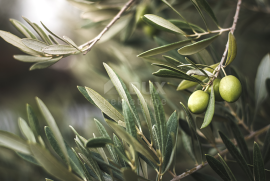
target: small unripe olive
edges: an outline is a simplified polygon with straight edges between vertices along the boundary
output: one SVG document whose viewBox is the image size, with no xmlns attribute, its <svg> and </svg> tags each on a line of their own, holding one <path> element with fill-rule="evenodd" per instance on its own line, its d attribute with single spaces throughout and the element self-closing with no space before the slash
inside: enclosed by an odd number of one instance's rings
<svg viewBox="0 0 270 181">
<path fill-rule="evenodd" d="M 207 108 L 209 100 L 209 95 L 208 93 L 201 90 L 196 90 L 198 91 L 193 92 L 190 96 L 188 100 L 188 107 L 192 113 L 197 114 L 203 113 Z"/>
<path fill-rule="evenodd" d="M 231 103 L 237 101 L 240 96 L 242 91 L 242 87 L 240 81 L 234 76 L 230 75 L 221 79 L 219 86 L 219 91 L 222 98 L 226 101 Z"/>
<path fill-rule="evenodd" d="M 150 37 L 152 37 L 158 33 L 158 30 L 157 29 L 153 27 L 148 25 L 144 25 L 143 28 L 144 33 Z"/>
<path fill-rule="evenodd" d="M 211 92 L 211 88 L 213 86 L 215 98 L 215 101 L 223 101 L 223 100 L 220 94 L 219 90 L 219 86 L 221 79 L 217 78 L 213 81 L 213 83 L 211 87 L 210 86 L 208 90 L 209 95 Z"/>
</svg>

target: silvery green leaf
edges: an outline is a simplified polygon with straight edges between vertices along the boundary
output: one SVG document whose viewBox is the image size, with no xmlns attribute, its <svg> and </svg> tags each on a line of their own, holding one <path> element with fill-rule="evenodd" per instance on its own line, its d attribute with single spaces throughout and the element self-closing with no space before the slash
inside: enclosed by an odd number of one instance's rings
<svg viewBox="0 0 270 181">
<path fill-rule="evenodd" d="M 186 46 L 183 47 L 178 50 L 178 53 L 182 55 L 191 55 L 197 53 L 201 51 L 210 45 L 219 35 L 220 34 L 213 36 L 209 38 L 204 39 Z"/>
<path fill-rule="evenodd" d="M 58 41 L 51 35 L 48 35 L 51 41 L 55 44 L 59 45 Z"/>
<path fill-rule="evenodd" d="M 41 166 L 39 164 L 33 156 L 25 154 L 18 152 L 16 152 L 17 154 L 18 155 L 25 160 L 36 165 Z"/>
<path fill-rule="evenodd" d="M 81 86 L 77 86 L 78 89 L 81 93 L 91 104 L 95 105 L 95 104 L 88 94 L 85 87 Z"/>
<path fill-rule="evenodd" d="M 208 126 L 211 122 L 213 118 L 215 109 L 215 97 L 214 90 L 213 86 L 211 86 L 211 90 L 209 102 L 207 108 L 205 115 L 203 125 L 202 123 L 201 129 L 202 129 Z"/>
<path fill-rule="evenodd" d="M 54 33 L 50 30 L 41 22 L 42 26 L 51 34 L 55 37 L 64 42 L 66 42 L 64 39 Z"/>
<path fill-rule="evenodd" d="M 30 145 L 31 152 L 40 165 L 50 174 L 59 179 L 65 181 L 81 181 L 83 180 L 73 174 L 64 166 L 50 154 L 50 152 L 40 146 L 36 144 L 30 144 L 29 147 Z"/>
<path fill-rule="evenodd" d="M 14 57 L 13 55 L 14 59 L 24 62 L 43 62 L 51 59 L 53 57 L 39 57 L 35 56 L 23 55 L 14 55 Z"/>
<path fill-rule="evenodd" d="M 26 38 L 37 39 L 37 37 L 24 25 L 19 21 L 18 21 L 14 19 L 10 19 L 10 22 L 15 26 L 17 30 L 21 32 Z"/>
<path fill-rule="evenodd" d="M 32 131 L 24 119 L 20 118 L 19 117 L 18 122 L 19 126 L 21 131 L 26 138 L 32 143 L 36 143 L 36 140 L 34 135 Z"/>
<path fill-rule="evenodd" d="M 236 41 L 234 36 L 230 31 L 229 33 L 228 42 L 229 40 L 228 49 L 228 53 L 226 61 L 225 66 L 227 66 L 232 63 L 232 62 L 235 58 L 237 53 L 237 46 Z"/>
<path fill-rule="evenodd" d="M 62 151 L 65 158 L 66 161 L 67 159 L 67 163 L 70 169 L 70 164 L 69 162 L 67 150 L 65 146 L 65 144 L 63 138 L 55 121 L 53 117 L 48 109 L 41 99 L 40 100 L 37 96 L 36 99 L 36 100 L 40 110 L 47 123 L 51 129 L 53 134 L 54 135 L 57 142 L 58 143 L 61 150 Z"/>
<path fill-rule="evenodd" d="M 27 143 L 27 142 L 16 135 L 13 134 L 5 131 L 1 131 L 0 129 L 0 145 L 8 148 L 13 150 L 24 154 L 31 155 L 31 152 Z"/>
<path fill-rule="evenodd" d="M 99 94 L 93 90 L 89 88 L 86 87 L 88 94 L 94 102 L 100 109 L 103 112 L 115 121 L 118 122 L 119 120 L 124 121 L 124 118 L 121 113 L 118 112 L 108 101 Z"/>
<path fill-rule="evenodd" d="M 41 62 L 36 63 L 31 66 L 30 69 L 31 70 L 39 69 L 43 69 L 48 67 L 56 63 L 61 59 L 64 57 L 62 55 L 61 57 L 53 58 L 49 60 Z"/>
<path fill-rule="evenodd" d="M 170 31 L 176 33 L 178 33 L 184 35 L 187 34 L 169 21 L 165 19 L 155 15 L 151 14 L 147 14 L 143 16 L 143 20 L 149 24 L 159 29 L 164 30 Z"/>
<path fill-rule="evenodd" d="M 193 69 L 188 71 L 185 73 L 188 75 L 193 75 L 206 76 L 200 69 Z M 204 70 L 204 71 L 209 77 L 213 77 L 214 76 L 211 72 Z"/>
<path fill-rule="evenodd" d="M 126 124 L 126 130 L 129 134 L 135 138 L 137 137 L 137 133 L 135 121 L 134 116 L 129 107 L 126 101 L 124 100 L 122 100 L 122 108 L 123 112 L 124 120 Z"/>
<path fill-rule="evenodd" d="M 21 40 L 23 44 L 29 48 L 38 52 L 43 53 L 42 49 L 48 46 L 48 45 L 38 40 L 26 38 L 25 38 Z"/>
<path fill-rule="evenodd" d="M 76 54 L 80 52 L 75 48 L 71 46 L 67 45 L 50 45 L 48 46 L 43 48 L 42 51 L 47 54 L 54 55 L 61 55 Z"/>
<path fill-rule="evenodd" d="M 24 52 L 31 55 L 39 56 L 40 54 L 37 52 L 27 47 L 22 43 L 20 38 L 8 32 L 0 30 L 0 36 L 7 42 L 18 48 Z"/>
<path fill-rule="evenodd" d="M 190 40 L 181 40 L 183 41 L 176 42 L 169 44 L 157 47 L 146 51 L 138 55 L 138 57 L 147 57 L 156 55 L 164 53 L 169 51 L 172 50 L 182 47 L 190 43 L 192 41 Z"/>
<path fill-rule="evenodd" d="M 75 48 L 79 51 L 80 51 L 80 50 L 76 44 L 73 40 L 66 36 L 63 36 L 63 38 L 67 43 Z"/>
</svg>

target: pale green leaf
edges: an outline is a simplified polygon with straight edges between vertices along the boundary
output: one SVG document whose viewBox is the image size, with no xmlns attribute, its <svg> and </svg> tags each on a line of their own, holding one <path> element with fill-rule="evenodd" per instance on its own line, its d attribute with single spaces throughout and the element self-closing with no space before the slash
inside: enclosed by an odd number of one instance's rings
<svg viewBox="0 0 270 181">
<path fill-rule="evenodd" d="M 178 53 L 182 55 L 192 55 L 201 51 L 210 45 L 219 35 L 220 34 L 213 36 L 209 38 L 202 40 L 199 41 L 189 45 L 183 47 L 178 50 Z"/>
<path fill-rule="evenodd" d="M 42 26 L 51 34 L 55 37 L 59 39 L 64 42 L 66 42 L 64 39 L 54 33 L 50 30 L 41 22 Z"/>
<path fill-rule="evenodd" d="M 35 56 L 23 55 L 14 55 L 14 57 L 13 55 L 14 59 L 24 62 L 41 62 L 46 61 L 51 59 L 53 57 L 39 57 Z"/>
<path fill-rule="evenodd" d="M 76 44 L 73 40 L 66 36 L 63 36 L 63 39 L 70 45 L 75 48 L 79 51 L 80 51 L 80 50 Z"/>
<path fill-rule="evenodd" d="M 61 59 L 64 57 L 62 56 L 60 57 L 54 58 L 46 61 L 40 62 L 33 64 L 30 68 L 30 70 L 43 69 L 48 67 L 56 63 Z"/>
<path fill-rule="evenodd" d="M 93 90 L 89 88 L 86 87 L 87 92 L 90 97 L 99 108 L 99 109 L 115 121 L 118 122 L 119 120 L 124 121 L 124 118 L 121 113 L 120 113 L 104 98 L 99 94 Z"/>
<path fill-rule="evenodd" d="M 34 143 L 36 143 L 36 140 L 34 135 L 32 131 L 24 119 L 20 118 L 18 120 L 18 124 L 20 128 L 20 129 L 23 134 L 29 141 L 29 142 Z"/>
<path fill-rule="evenodd" d="M 225 66 L 227 66 L 232 63 L 232 62 L 235 58 L 237 53 L 237 47 L 236 40 L 233 34 L 230 31 L 228 39 L 229 42 L 228 47 L 228 53 L 226 61 Z"/>
<path fill-rule="evenodd" d="M 57 142 L 60 148 L 64 155 L 65 159 L 67 162 L 68 166 L 70 167 L 68 156 L 67 150 L 65 146 L 65 144 L 63 138 L 55 121 L 53 117 L 50 112 L 46 106 L 43 102 L 43 101 L 36 97 L 36 100 L 40 110 L 47 123 L 51 129 L 53 134 L 54 135 Z"/>
<path fill-rule="evenodd" d="M 10 22 L 15 26 L 17 30 L 21 32 L 26 38 L 37 39 L 37 37 L 24 25 L 19 21 L 18 21 L 14 19 L 10 19 Z"/>
<path fill-rule="evenodd" d="M 43 52 L 47 54 L 54 55 L 60 55 L 75 54 L 79 53 L 79 51 L 75 48 L 69 45 L 50 45 L 42 49 Z"/>
<path fill-rule="evenodd" d="M 13 150 L 24 154 L 31 155 L 31 152 L 28 145 L 27 146 L 27 142 L 16 135 L 13 134 L 5 131 L 1 131 L 0 129 L 0 145 L 8 148 Z"/>
<path fill-rule="evenodd" d="M 29 48 L 38 52 L 43 53 L 42 49 L 48 46 L 48 45 L 38 40 L 26 38 L 25 38 L 21 40 L 23 44 Z"/>
<path fill-rule="evenodd" d="M 95 105 L 95 104 L 88 94 L 86 88 L 82 86 L 77 86 L 78 89 L 81 93 L 91 104 Z"/>
<path fill-rule="evenodd" d="M 143 20 L 149 24 L 155 27 L 156 28 L 169 31 L 176 33 L 178 33 L 183 35 L 187 34 L 169 21 L 165 19 L 155 15 L 151 14 L 147 14 L 143 16 Z"/>
<path fill-rule="evenodd" d="M 193 29 L 197 32 L 201 33 L 205 32 L 205 30 L 198 26 L 194 24 L 184 21 L 176 19 L 171 19 L 173 20 L 168 20 L 182 30 L 185 31 L 193 33 L 192 30 Z"/>
<path fill-rule="evenodd" d="M 183 41 L 176 42 L 169 44 L 154 48 L 144 52 L 138 55 L 138 57 L 147 57 L 156 55 L 161 54 L 167 52 L 171 50 L 177 49 L 186 45 L 190 43 L 192 41 L 190 40 L 181 40 Z"/>
<path fill-rule="evenodd" d="M 31 152 L 40 165 L 44 168 L 47 172 L 60 180 L 65 181 L 83 181 L 80 178 L 68 171 L 68 169 L 66 168 L 57 160 L 50 154 L 50 152 L 40 146 L 36 144 L 30 144 L 30 146 Z"/>
<path fill-rule="evenodd" d="M 202 129 L 208 126 L 211 122 L 212 121 L 215 109 L 215 98 L 213 86 L 211 86 L 211 90 L 210 97 L 207 109 L 205 114 L 204 121 L 201 127 L 201 129 Z"/>
</svg>

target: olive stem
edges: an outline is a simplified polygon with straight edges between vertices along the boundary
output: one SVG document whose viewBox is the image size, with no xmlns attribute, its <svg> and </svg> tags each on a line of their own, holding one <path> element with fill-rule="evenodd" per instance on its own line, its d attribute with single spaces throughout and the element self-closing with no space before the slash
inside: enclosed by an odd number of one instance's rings
<svg viewBox="0 0 270 181">
<path fill-rule="evenodd" d="M 79 49 L 81 49 L 87 46 L 89 46 L 82 51 L 84 51 L 84 55 L 88 53 L 91 49 L 101 38 L 110 28 L 117 20 L 119 20 L 122 15 L 136 0 L 129 0 L 121 9 L 117 14 L 103 30 L 93 39 L 79 46 Z"/>
<path fill-rule="evenodd" d="M 221 68 L 223 72 L 225 75 L 226 77 L 227 75 L 223 67 L 223 65 Z"/>
</svg>

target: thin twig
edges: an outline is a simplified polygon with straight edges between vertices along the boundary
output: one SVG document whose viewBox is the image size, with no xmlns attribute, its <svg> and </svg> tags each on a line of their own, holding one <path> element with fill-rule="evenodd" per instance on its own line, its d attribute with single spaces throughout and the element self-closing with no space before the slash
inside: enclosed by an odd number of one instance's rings
<svg viewBox="0 0 270 181">
<path fill-rule="evenodd" d="M 110 28 L 122 15 L 136 0 L 129 0 L 122 8 L 118 13 L 111 21 L 100 33 L 100 34 L 93 39 L 87 42 L 79 47 L 81 49 L 85 47 L 85 46 L 89 46 L 84 50 L 83 50 L 85 55 L 86 54 L 91 50 L 91 49 L 101 38 Z"/>
<path fill-rule="evenodd" d="M 208 162 L 204 162 L 204 164 L 201 164 L 185 172 L 180 175 L 177 175 L 179 176 L 173 178 L 171 181 L 177 181 L 184 178 L 184 177 L 188 176 L 193 173 L 199 170 L 205 166 L 208 165 Z M 245 136 L 245 140 L 249 140 L 255 137 L 260 135 L 265 132 L 270 128 L 270 125 L 267 126 L 257 131 L 251 133 L 247 136 Z M 229 152 L 228 151 L 227 149 L 224 150 L 219 153 L 220 155 L 224 155 Z M 218 158 L 218 155 L 213 156 L 216 158 Z"/>
<path fill-rule="evenodd" d="M 232 29 L 230 28 L 225 28 L 227 29 L 223 29 L 211 31 L 202 33 L 197 33 L 189 35 L 184 35 L 187 37 L 195 37 L 200 38 L 201 36 L 215 33 L 219 33 L 222 34 L 224 32 L 229 31 Z"/>
</svg>

